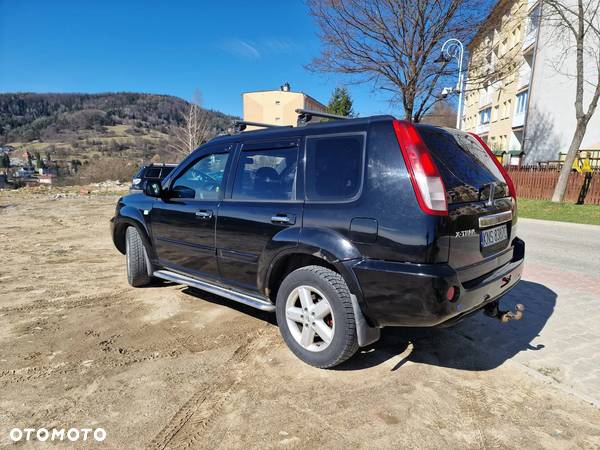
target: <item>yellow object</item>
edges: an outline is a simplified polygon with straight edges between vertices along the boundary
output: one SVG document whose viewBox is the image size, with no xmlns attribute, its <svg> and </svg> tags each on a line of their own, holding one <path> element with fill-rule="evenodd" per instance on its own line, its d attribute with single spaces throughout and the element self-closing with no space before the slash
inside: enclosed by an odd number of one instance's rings
<svg viewBox="0 0 600 450">
<path fill-rule="evenodd" d="M 582 150 L 575 159 L 571 168 L 579 173 L 588 173 L 593 171 L 591 164 L 589 159 L 588 152 Z"/>
<path fill-rule="evenodd" d="M 583 160 L 583 162 L 581 170 L 584 173 L 593 172 L 593 170 L 591 166 L 589 158 L 587 158 Z"/>
</svg>

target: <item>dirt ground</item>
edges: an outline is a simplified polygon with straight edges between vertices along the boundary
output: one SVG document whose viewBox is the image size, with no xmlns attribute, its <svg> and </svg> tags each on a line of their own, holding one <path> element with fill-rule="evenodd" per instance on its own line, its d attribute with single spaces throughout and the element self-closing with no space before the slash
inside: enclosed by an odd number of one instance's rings
<svg viewBox="0 0 600 450">
<path fill-rule="evenodd" d="M 108 226 L 117 195 L 56 196 L 43 193 L 29 194 L 1 191 L 0 197 L 0 446 L 12 446 L 8 431 L 15 427 L 82 428 L 104 427 L 108 436 L 102 444 L 78 443 L 79 447 L 118 448 L 477 448 L 600 448 L 600 411 L 539 376 L 534 376 L 512 360 L 490 366 L 488 362 L 495 348 L 485 347 L 447 329 L 430 331 L 385 329 L 381 341 L 336 370 L 319 370 L 303 364 L 289 352 L 280 338 L 274 317 L 189 288 L 158 282 L 151 287 L 138 289 L 127 286 L 124 259 L 113 247 Z M 38 448 L 53 444 L 32 442 L 23 445 Z"/>
</svg>

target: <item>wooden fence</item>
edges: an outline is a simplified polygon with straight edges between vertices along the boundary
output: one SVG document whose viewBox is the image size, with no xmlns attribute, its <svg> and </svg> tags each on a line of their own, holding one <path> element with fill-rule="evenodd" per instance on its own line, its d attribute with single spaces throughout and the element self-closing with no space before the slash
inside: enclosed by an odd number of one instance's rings
<svg viewBox="0 0 600 450">
<path fill-rule="evenodd" d="M 528 168 L 523 167 L 521 168 L 506 168 L 515 185 L 518 197 L 530 199 L 550 200 L 559 176 L 559 172 L 555 169 L 550 169 Z M 577 202 L 583 187 L 585 179 L 585 174 L 574 172 L 569 177 L 565 198 L 565 201 L 573 203 Z M 584 204 L 600 204 L 600 172 L 595 171 L 592 175 L 587 193 Z"/>
</svg>

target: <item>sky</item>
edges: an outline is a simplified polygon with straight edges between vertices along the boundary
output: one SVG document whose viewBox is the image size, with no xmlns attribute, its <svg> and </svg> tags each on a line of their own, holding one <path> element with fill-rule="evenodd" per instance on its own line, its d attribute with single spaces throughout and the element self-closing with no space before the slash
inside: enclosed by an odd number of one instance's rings
<svg viewBox="0 0 600 450">
<path fill-rule="evenodd" d="M 241 92 L 276 89 L 287 80 L 294 91 L 303 91 L 325 104 L 335 86 L 347 86 L 354 101 L 354 108 L 360 115 L 387 114 L 402 115 L 399 105 L 390 105 L 385 94 L 375 92 L 369 84 L 347 84 L 351 81 L 342 75 L 312 73 L 303 67 L 319 54 L 320 44 L 312 19 L 303 0 L 258 0 L 253 2 L 238 0 L 221 1 L 217 0 L 121 0 L 0 0 L 0 92 L 141 92 L 172 95 L 191 100 L 195 90 L 201 91 L 203 107 L 242 116 Z"/>
</svg>

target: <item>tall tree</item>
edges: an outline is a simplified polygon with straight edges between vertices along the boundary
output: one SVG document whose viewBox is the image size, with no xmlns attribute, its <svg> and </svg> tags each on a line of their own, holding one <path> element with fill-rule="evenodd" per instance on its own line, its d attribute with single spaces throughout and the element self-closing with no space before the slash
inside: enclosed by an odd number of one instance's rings
<svg viewBox="0 0 600 450">
<path fill-rule="evenodd" d="M 441 46 L 445 39 L 451 37 L 469 39 L 488 12 L 491 2 L 486 0 L 308 0 L 310 11 L 317 24 L 322 45 L 321 53 L 308 67 L 315 71 L 340 73 L 352 76 L 356 82 L 370 82 L 377 88 L 391 93 L 393 100 L 401 103 L 407 120 L 418 121 L 439 100 L 442 85 L 449 82 L 445 79 L 451 73 L 456 81 L 456 71 L 450 71 L 447 64 L 441 65 L 436 62 Z"/>
<path fill-rule="evenodd" d="M 209 118 L 206 110 L 200 108 L 201 99 L 200 92 L 196 90 L 192 101 L 189 105 L 183 116 L 183 124 L 179 127 L 175 129 L 174 138 L 174 142 L 171 147 L 183 156 L 191 153 L 199 146 L 208 140 L 210 133 L 210 127 Z"/>
<path fill-rule="evenodd" d="M 353 102 L 348 91 L 345 87 L 336 87 L 333 92 L 327 106 L 327 112 L 338 115 L 350 117 L 354 117 L 355 115 L 353 108 Z"/>
<path fill-rule="evenodd" d="M 553 44 L 563 46 L 562 60 L 566 61 L 573 51 L 575 55 L 575 103 L 576 125 L 571 142 L 552 197 L 552 202 L 559 202 L 563 201 L 571 168 L 583 141 L 590 120 L 596 111 L 600 97 L 600 0 L 543 0 L 542 16 L 548 26 L 553 27 Z M 585 106 L 586 96 L 589 102 Z"/>
</svg>

